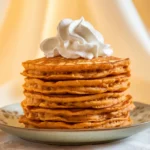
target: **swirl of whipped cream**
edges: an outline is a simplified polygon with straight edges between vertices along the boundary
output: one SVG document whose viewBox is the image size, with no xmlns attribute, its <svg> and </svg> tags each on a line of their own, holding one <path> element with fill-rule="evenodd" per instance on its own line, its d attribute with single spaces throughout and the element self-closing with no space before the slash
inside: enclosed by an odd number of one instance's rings
<svg viewBox="0 0 150 150">
<path fill-rule="evenodd" d="M 46 57 L 54 57 L 59 55 L 63 56 L 62 57 L 75 59 L 81 57 L 88 59 L 91 59 L 95 57 L 102 56 L 108 56 L 112 55 L 113 51 L 108 44 L 104 44 L 104 40 L 102 35 L 96 30 L 94 28 L 89 22 L 85 21 L 83 17 L 81 19 L 73 21 L 74 20 L 69 19 L 65 19 L 60 22 L 57 28 L 57 35 L 56 37 L 48 38 L 43 41 L 40 46 L 41 49 L 44 53 Z"/>
</svg>

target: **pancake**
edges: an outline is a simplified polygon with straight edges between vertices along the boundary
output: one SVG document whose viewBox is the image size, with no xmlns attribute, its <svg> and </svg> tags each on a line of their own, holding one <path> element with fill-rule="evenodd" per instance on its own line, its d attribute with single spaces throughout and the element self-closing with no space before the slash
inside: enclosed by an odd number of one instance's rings
<svg viewBox="0 0 150 150">
<path fill-rule="evenodd" d="M 48 129 L 90 129 L 90 128 L 94 129 L 99 128 L 99 129 L 108 128 L 112 128 L 117 127 L 130 125 L 132 122 L 130 118 L 131 117 L 114 118 L 103 121 L 99 122 L 101 121 L 95 122 L 89 122 L 73 123 L 60 122 L 50 121 L 37 121 L 28 119 L 24 116 L 23 115 L 20 119 L 20 123 L 24 123 L 26 126 L 27 127 L 39 128 Z"/>
<path fill-rule="evenodd" d="M 125 95 L 124 93 L 105 93 L 90 95 L 72 95 L 68 94 L 64 95 L 44 95 L 39 93 L 31 92 L 31 93 L 27 91 L 24 91 L 24 96 L 25 94 L 26 98 L 30 98 L 34 100 L 35 99 L 40 99 L 46 101 L 58 103 L 69 103 L 67 104 L 74 102 L 82 102 L 94 100 L 105 100 L 103 99 L 107 100 L 109 98 L 118 98 Z"/>
<path fill-rule="evenodd" d="M 85 100 L 87 101 L 83 101 L 88 96 L 85 96 L 79 97 L 82 101 L 68 102 L 69 101 L 65 102 L 65 97 L 60 98 L 60 101 L 56 102 L 55 99 L 56 98 L 57 100 L 57 95 L 56 95 L 53 100 L 51 96 L 44 96 L 39 94 L 25 93 L 26 97 L 26 98 L 23 102 L 22 100 L 22 105 L 26 107 L 29 106 L 45 108 L 98 108 L 96 109 L 110 107 L 120 102 L 125 101 L 132 98 L 131 97 L 130 95 L 122 95 L 118 93 L 118 96 L 116 93 L 116 95 L 112 93 L 109 95 L 105 95 L 105 92 L 103 95 L 106 97 L 101 97 L 100 98 L 101 94 L 97 94 L 96 98 L 93 99 L 94 96 L 90 96 L 92 98 L 90 99 Z M 71 99 L 73 99 L 71 95 L 70 98 Z M 67 100 L 69 97 L 68 95 Z M 114 97 L 117 96 L 119 97 Z M 77 97 L 76 98 L 77 100 Z"/>
<path fill-rule="evenodd" d="M 35 112 L 29 111 L 31 112 L 25 112 L 26 119 L 27 118 L 31 120 L 48 121 L 55 121 L 72 122 L 81 122 L 94 121 L 92 122 L 97 121 L 102 121 L 113 118 L 117 117 L 124 116 L 128 115 L 129 117 L 129 111 L 132 109 L 129 107 L 123 110 L 117 111 L 113 113 L 112 112 L 99 114 L 95 115 L 94 114 L 92 115 L 71 116 L 67 117 L 69 116 L 56 115 L 52 115 L 48 113 Z"/>
<path fill-rule="evenodd" d="M 130 62 L 129 58 L 123 59 L 111 56 L 100 57 L 91 59 L 77 58 L 79 59 L 68 59 L 58 56 L 59 57 L 47 58 L 45 57 L 33 60 L 29 60 L 21 64 L 24 66 L 25 70 L 33 70 L 51 72 L 68 72 L 68 70 L 71 72 L 77 72 L 82 70 L 85 71 L 102 70 L 106 70 L 114 68 L 120 66 L 125 66 L 123 67 L 129 66 Z"/>
<path fill-rule="evenodd" d="M 95 94 L 107 92 L 122 92 L 126 90 L 130 87 L 130 83 L 129 81 L 126 81 L 122 82 L 111 87 L 74 87 L 60 88 L 62 87 L 58 88 L 50 88 L 52 89 L 46 88 L 34 88 L 34 86 L 33 86 L 27 85 L 29 86 L 24 85 L 24 89 L 27 91 L 33 92 L 37 92 L 45 94 Z"/>
<path fill-rule="evenodd" d="M 130 85 L 129 78 L 128 76 L 130 75 L 121 75 L 119 76 L 111 77 L 101 78 L 103 79 L 87 80 L 76 80 L 64 81 L 52 82 L 44 81 L 37 79 L 27 79 L 26 78 L 25 83 L 23 86 L 25 90 L 29 91 L 42 93 L 47 94 L 68 94 L 66 93 L 73 94 L 94 94 L 108 92 L 120 92 L 125 91 Z"/>
<path fill-rule="evenodd" d="M 25 114 L 29 114 L 31 112 L 36 113 L 40 113 L 46 115 L 56 116 L 71 117 L 75 116 L 75 117 L 79 116 L 92 115 L 98 115 L 100 114 L 114 112 L 119 111 L 124 109 L 129 111 L 130 109 L 130 111 L 134 109 L 134 104 L 133 104 L 131 99 L 128 100 L 123 102 L 122 102 L 113 106 L 114 107 L 109 107 L 101 109 L 47 109 L 39 107 L 27 107 L 22 105 L 23 109 Z"/>
<path fill-rule="evenodd" d="M 49 81 L 45 81 L 38 79 L 26 78 L 25 81 L 25 85 L 23 86 L 29 86 L 27 85 L 41 88 L 47 88 L 45 87 L 49 88 L 66 87 L 95 87 L 95 86 L 106 87 L 110 84 L 112 85 L 119 82 L 128 81 L 130 76 L 130 74 L 126 74 L 122 75 L 114 76 L 98 79 L 88 80 L 76 80 L 60 81 L 53 82 Z"/>
<path fill-rule="evenodd" d="M 56 72 L 41 71 L 33 70 L 24 70 L 21 74 L 27 77 L 40 79 L 49 80 L 65 80 L 82 79 L 96 79 L 105 77 L 110 76 L 114 76 L 122 74 L 128 74 L 130 73 L 130 69 L 129 67 L 119 66 L 111 69 L 105 70 L 101 70 L 85 71 L 81 71 L 83 70 L 76 72 L 58 72 L 60 73 Z"/>
</svg>

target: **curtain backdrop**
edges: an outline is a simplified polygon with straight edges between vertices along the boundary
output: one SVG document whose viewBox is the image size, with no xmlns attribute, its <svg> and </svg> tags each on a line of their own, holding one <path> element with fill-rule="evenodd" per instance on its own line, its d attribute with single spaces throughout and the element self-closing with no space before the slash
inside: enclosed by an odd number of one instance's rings
<svg viewBox="0 0 150 150">
<path fill-rule="evenodd" d="M 150 4 L 149 0 L 75 0 L 0 0 L 0 98 L 0 106 L 22 100 L 22 89 L 21 85 L 23 82 L 23 78 L 20 74 L 23 68 L 22 69 L 21 63 L 29 59 L 34 59 L 38 57 L 42 57 L 43 55 L 39 48 L 40 42 L 44 39 L 51 36 L 55 36 L 57 24 L 61 19 L 66 18 L 78 19 L 82 16 L 94 25 L 94 27 L 102 33 L 106 42 L 110 44 L 114 50 L 114 55 L 121 57 L 130 57 L 132 64 L 132 80 L 131 78 L 132 85 L 130 90 L 135 100 L 150 103 L 149 93 L 150 85 L 150 39 L 147 31 L 150 26 L 149 18 L 150 16 L 150 10 L 148 7 L 150 8 Z M 146 29 L 140 17 L 141 15 L 147 27 Z M 140 13 L 139 17 L 137 9 Z M 147 11 L 142 11 L 146 8 Z M 137 7 L 136 11 L 135 5 Z"/>
</svg>

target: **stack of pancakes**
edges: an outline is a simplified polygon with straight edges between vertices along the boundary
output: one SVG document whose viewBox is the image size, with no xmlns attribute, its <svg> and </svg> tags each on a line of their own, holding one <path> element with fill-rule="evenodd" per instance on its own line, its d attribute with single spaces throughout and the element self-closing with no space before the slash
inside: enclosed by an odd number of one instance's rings
<svg viewBox="0 0 150 150">
<path fill-rule="evenodd" d="M 114 57 L 100 57 L 89 60 L 81 58 L 77 59 L 66 59 L 62 57 L 44 58 L 46 57 L 34 60 L 30 60 L 23 63 L 25 69 L 22 74 L 27 77 L 25 78 L 24 91 L 25 99 L 21 103 L 24 111 L 24 115 L 20 118 L 20 122 L 25 124 L 26 127 L 40 128 L 69 129 L 77 129 L 100 128 L 109 128 L 126 126 L 131 124 L 132 122 L 130 118 L 130 111 L 134 109 L 134 105 L 132 101 L 132 97 L 124 92 L 130 85 L 129 79 L 130 75 L 130 69 L 129 67 L 130 63 L 130 59 L 122 59 Z"/>
</svg>

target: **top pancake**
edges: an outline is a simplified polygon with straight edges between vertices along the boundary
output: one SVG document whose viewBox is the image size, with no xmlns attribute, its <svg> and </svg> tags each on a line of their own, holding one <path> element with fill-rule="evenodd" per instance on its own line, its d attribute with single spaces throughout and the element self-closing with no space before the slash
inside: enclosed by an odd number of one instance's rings
<svg viewBox="0 0 150 150">
<path fill-rule="evenodd" d="M 41 58 L 33 60 L 28 60 L 30 61 L 23 62 L 23 67 L 24 65 L 25 70 L 36 70 L 40 71 L 57 72 L 68 72 L 68 70 L 71 72 L 82 71 L 80 70 L 86 71 L 101 70 L 99 69 L 104 70 L 111 69 L 118 66 L 124 66 L 124 67 L 129 65 L 130 63 L 130 62 L 129 58 L 123 59 L 111 56 L 112 57 L 100 57 L 89 60 L 90 59 L 77 58 L 79 59 L 68 59 L 61 57 L 46 58 L 46 57 Z"/>
</svg>

